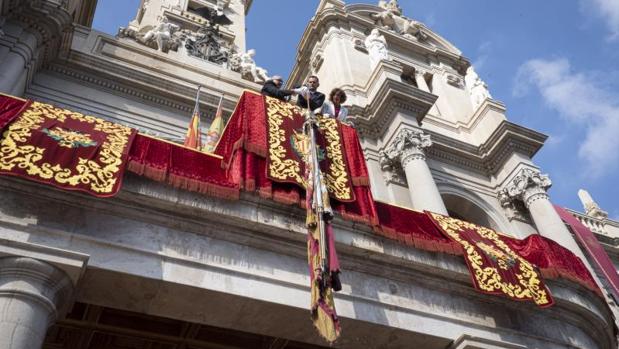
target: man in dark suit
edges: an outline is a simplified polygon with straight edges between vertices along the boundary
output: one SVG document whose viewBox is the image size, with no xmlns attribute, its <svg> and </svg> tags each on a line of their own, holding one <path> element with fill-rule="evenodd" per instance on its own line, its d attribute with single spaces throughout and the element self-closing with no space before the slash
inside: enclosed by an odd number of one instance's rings
<svg viewBox="0 0 619 349">
<path fill-rule="evenodd" d="M 308 104 L 306 97 L 309 97 L 310 105 L 310 110 L 315 110 L 321 107 L 325 100 L 325 95 L 317 91 L 317 89 L 319 86 L 319 80 L 317 76 L 312 75 L 308 79 L 305 86 L 299 94 L 297 100 L 297 105 L 302 108 L 307 108 Z"/>
<path fill-rule="evenodd" d="M 275 75 L 270 79 L 265 82 L 261 91 L 262 94 L 268 96 L 279 99 L 283 101 L 287 101 L 290 95 L 296 94 L 296 92 L 292 90 L 281 89 L 282 83 L 283 85 L 283 80 L 281 76 Z"/>
</svg>

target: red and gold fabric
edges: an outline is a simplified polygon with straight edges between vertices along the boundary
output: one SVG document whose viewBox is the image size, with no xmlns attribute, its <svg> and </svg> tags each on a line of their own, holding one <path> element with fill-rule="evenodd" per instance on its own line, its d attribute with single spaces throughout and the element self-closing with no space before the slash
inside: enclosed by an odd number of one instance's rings
<svg viewBox="0 0 619 349">
<path fill-rule="evenodd" d="M 437 226 L 450 238 L 461 245 L 467 265 L 471 273 L 474 286 L 482 292 L 492 294 L 500 294 L 519 301 L 532 301 L 540 307 L 547 307 L 553 304 L 552 297 L 536 267 L 523 258 L 505 243 L 499 234 L 493 230 L 453 218 L 434 213 L 427 212 Z"/>
<path fill-rule="evenodd" d="M 20 107 L 13 97 L 0 96 L 0 105 L 4 108 L 0 111 L 5 125 L 0 142 L 0 173 L 16 176 L 51 185 L 67 190 L 76 190 L 100 197 L 114 196 L 120 188 L 129 150 L 136 133 L 133 129 L 101 119 L 38 102 L 28 102 Z M 17 113 L 11 117 L 7 116 L 12 113 Z"/>
<path fill-rule="evenodd" d="M 307 185 L 304 178 L 305 165 L 301 157 L 310 143 L 303 133 L 303 125 L 305 121 L 305 117 L 299 107 L 272 97 L 266 97 L 266 106 L 268 137 L 268 150 L 267 175 L 271 180 L 279 182 L 291 182 L 303 187 Z M 354 201 L 354 194 L 347 163 L 343 150 L 342 139 L 339 123 L 336 119 L 327 117 L 318 117 L 319 130 L 316 134 L 316 142 L 319 148 L 319 158 L 330 196 L 342 202 Z"/>
</svg>

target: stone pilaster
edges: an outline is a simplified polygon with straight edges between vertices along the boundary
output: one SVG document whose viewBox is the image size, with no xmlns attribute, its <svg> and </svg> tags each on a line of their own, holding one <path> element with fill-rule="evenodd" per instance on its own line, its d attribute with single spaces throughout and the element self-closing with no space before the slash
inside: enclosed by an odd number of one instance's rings
<svg viewBox="0 0 619 349">
<path fill-rule="evenodd" d="M 0 10 L 0 19 L 3 33 L 0 37 L 0 64 L 2 68 L 0 72 L 0 92 L 18 95 L 22 95 L 29 81 L 40 66 L 58 55 L 61 45 L 71 34 L 70 28 L 72 22 L 72 18 L 67 9 L 68 1 L 40 0 L 23 0 L 10 2 Z"/>
<path fill-rule="evenodd" d="M 441 197 L 426 160 L 424 149 L 431 146 L 432 142 L 430 136 L 417 129 L 401 129 L 391 143 L 384 150 L 380 152 L 380 163 L 383 171 L 395 171 L 399 165 L 403 169 L 408 183 L 411 200 L 414 209 L 421 210 L 426 210 L 447 215 L 447 211 Z"/>
<path fill-rule="evenodd" d="M 557 242 L 563 246 L 569 249 L 586 261 L 582 252 L 563 222 L 555 210 L 546 191 L 553 184 L 547 175 L 543 175 L 539 171 L 528 168 L 523 168 L 506 184 L 499 194 L 499 199 L 504 207 L 509 206 L 513 200 L 521 200 L 525 205 L 528 210 L 539 233 Z"/>
<path fill-rule="evenodd" d="M 50 264 L 35 259 L 24 257 L 5 257 L 0 259 L 0 348 L 13 349 L 36 349 L 42 346 L 48 327 L 52 325 L 70 303 L 73 291 L 73 283 L 66 273 Z"/>
</svg>

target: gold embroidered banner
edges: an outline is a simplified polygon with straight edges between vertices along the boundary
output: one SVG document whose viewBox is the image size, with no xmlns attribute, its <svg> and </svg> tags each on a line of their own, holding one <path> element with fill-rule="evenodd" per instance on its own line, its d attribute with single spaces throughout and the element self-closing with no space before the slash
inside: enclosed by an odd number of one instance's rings
<svg viewBox="0 0 619 349">
<path fill-rule="evenodd" d="M 0 139 L 0 173 L 17 176 L 55 186 L 67 190 L 77 190 L 101 197 L 108 197 L 116 194 L 120 187 L 130 146 L 136 133 L 133 129 L 94 117 L 85 115 L 38 102 L 32 102 L 21 114 L 5 128 Z"/>
<path fill-rule="evenodd" d="M 266 96 L 267 134 L 268 145 L 267 176 L 273 181 L 295 183 L 306 188 L 305 177 L 305 166 L 303 160 L 303 154 L 309 150 L 309 140 L 303 133 L 303 125 L 305 117 L 297 106 Z M 319 147 L 319 157 L 322 170 L 325 176 L 328 191 L 331 197 L 343 202 L 349 202 L 354 201 L 352 185 L 344 153 L 339 124 L 335 118 L 319 118 L 319 132 L 317 132 L 317 143 Z"/>
<path fill-rule="evenodd" d="M 493 230 L 453 218 L 434 213 L 426 213 L 444 233 L 462 246 L 466 262 L 471 273 L 474 285 L 480 291 L 491 294 L 501 294 L 518 301 L 531 300 L 541 307 L 551 306 L 554 302 L 539 273 L 533 265 L 521 257 L 504 242 L 499 234 Z"/>
</svg>

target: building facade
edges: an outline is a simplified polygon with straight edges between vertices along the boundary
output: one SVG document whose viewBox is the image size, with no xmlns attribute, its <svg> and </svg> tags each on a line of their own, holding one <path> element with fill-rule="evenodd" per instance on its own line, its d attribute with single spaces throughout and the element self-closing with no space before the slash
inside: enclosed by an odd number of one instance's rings
<svg viewBox="0 0 619 349">
<path fill-rule="evenodd" d="M 308 314 L 309 292 L 305 247 L 304 210 L 244 193 L 238 201 L 228 201 L 182 190 L 127 173 L 120 193 L 112 199 L 97 199 L 6 176 L 0 179 L 0 347 L 18 349 L 141 348 L 316 348 L 328 346 L 313 330 Z M 568 248 L 588 264 L 585 254 L 555 211 L 546 192 L 552 182 L 532 160 L 547 136 L 507 121 L 504 105 L 493 98 L 464 55 L 443 37 L 413 19 L 393 0 L 370 4 L 347 4 L 340 0 L 322 0 L 300 40 L 298 56 L 288 83 L 300 84 L 311 75 L 319 76 L 323 93 L 340 86 L 347 93 L 350 118 L 359 133 L 375 200 L 416 210 L 427 210 L 466 220 L 520 238 L 539 233 Z M 91 29 L 96 0 L 0 0 L 0 93 L 46 102 L 136 128 L 143 134 L 181 143 L 193 108 L 197 85 L 203 86 L 200 99 L 205 120 L 212 116 L 222 93 L 225 113 L 229 117 L 244 90 L 259 91 L 269 74 L 257 64 L 261 54 L 249 49 L 245 41 L 245 16 L 252 6 L 252 0 L 143 0 L 134 19 L 114 37 Z M 334 226 L 342 267 L 343 290 L 335 296 L 344 334 L 333 346 L 339 348 L 616 348 L 615 302 L 606 290 L 602 298 L 575 283 L 560 279 L 547 281 L 557 304 L 547 310 L 474 291 L 465 263 L 461 257 L 419 250 L 374 234 L 369 227 L 336 217 Z M 571 212 L 595 233 L 615 264 L 619 267 L 619 223 L 609 220 L 588 195 L 581 194 L 587 213 Z"/>
</svg>

